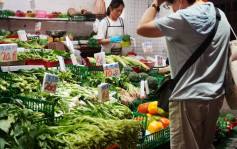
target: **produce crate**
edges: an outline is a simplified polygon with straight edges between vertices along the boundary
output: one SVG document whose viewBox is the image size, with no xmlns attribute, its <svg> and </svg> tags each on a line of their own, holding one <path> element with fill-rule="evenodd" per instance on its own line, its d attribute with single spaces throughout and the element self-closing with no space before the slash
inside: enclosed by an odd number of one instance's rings
<svg viewBox="0 0 237 149">
<path fill-rule="evenodd" d="M 26 59 L 25 61 L 27 62 L 24 64 L 29 65 L 44 65 L 45 61 L 42 59 Z"/>
<path fill-rule="evenodd" d="M 0 10 L 0 18 L 8 18 L 8 17 L 10 14 L 11 13 L 5 10 L 1 11 L 3 10 Z M 8 15 L 8 13 L 9 13 L 9 14 Z"/>
<path fill-rule="evenodd" d="M 79 81 L 83 82 L 81 83 L 87 82 L 88 72 L 88 68 L 83 66 L 80 66 L 70 65 L 67 64 L 65 65 L 67 69 L 70 69 L 73 74 L 79 76 L 80 80 L 77 81 Z M 60 67 L 61 66 L 57 65 L 57 69 L 60 69 Z"/>
<path fill-rule="evenodd" d="M 170 130 L 168 125 L 166 128 L 159 131 L 157 131 L 148 135 L 147 135 L 140 137 L 139 138 L 139 142 L 137 146 L 138 149 L 152 149 L 157 147 L 161 145 L 170 141 Z M 134 117 L 143 117 L 142 120 L 142 126 L 146 131 L 147 122 L 147 118 L 146 114 L 142 114 L 137 112 L 134 112 Z"/>
<path fill-rule="evenodd" d="M 53 126 L 51 125 L 55 125 L 55 122 L 57 122 L 62 119 L 63 119 L 63 116 L 59 116 L 57 117 L 53 117 L 45 118 L 35 121 L 35 124 L 38 125 L 42 125 L 43 124 Z"/>
<path fill-rule="evenodd" d="M 95 21 L 96 17 L 96 15 L 94 14 L 75 14 L 69 18 L 71 19 L 69 20 L 74 21 Z"/>
<path fill-rule="evenodd" d="M 69 65 L 73 65 L 72 60 L 68 60 L 64 59 L 64 63 Z"/>
<path fill-rule="evenodd" d="M 5 73 L 0 73 L 0 79 L 1 79 L 5 81 L 10 85 L 5 88 L 8 90 L 0 90 L 0 94 L 3 96 L 11 95 L 12 93 L 12 75 Z M 2 84 L 1 84 L 1 85 L 5 86 Z"/>
<path fill-rule="evenodd" d="M 44 113 L 46 117 L 54 117 L 54 106 L 53 102 L 45 101 L 38 99 L 31 98 L 18 95 L 14 98 L 22 100 L 26 107 L 26 108 L 31 109 L 35 111 Z"/>
<path fill-rule="evenodd" d="M 16 61 L 4 62 L 0 62 L 1 66 L 12 66 L 25 65 L 26 61 L 24 60 L 19 60 L 21 61 Z"/>
<path fill-rule="evenodd" d="M 53 67 L 57 67 L 57 66 L 59 63 L 59 61 L 54 61 L 50 62 L 44 62 L 44 67 L 49 67 L 47 68 Z"/>
<path fill-rule="evenodd" d="M 103 66 L 101 65 L 102 66 L 97 66 L 96 63 L 90 63 L 90 66 L 88 67 L 89 69 L 89 71 L 91 71 L 95 73 L 104 72 Z M 120 74 L 122 70 L 122 67 L 123 66 L 119 65 L 120 69 Z"/>
</svg>

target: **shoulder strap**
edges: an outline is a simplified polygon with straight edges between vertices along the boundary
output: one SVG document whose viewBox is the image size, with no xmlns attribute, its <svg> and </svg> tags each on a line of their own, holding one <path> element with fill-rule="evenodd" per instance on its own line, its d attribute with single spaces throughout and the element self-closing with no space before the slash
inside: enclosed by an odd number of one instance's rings
<svg viewBox="0 0 237 149">
<path fill-rule="evenodd" d="M 108 31 L 108 27 L 110 26 L 110 24 L 109 20 L 106 16 L 105 19 L 107 26 L 105 38 L 107 38 Z"/>
<path fill-rule="evenodd" d="M 175 77 L 174 79 L 173 86 L 172 85 L 173 89 L 177 83 L 183 75 L 189 68 L 189 67 L 195 63 L 197 59 L 201 56 L 210 44 L 212 41 L 216 33 L 221 17 L 218 9 L 215 6 L 216 12 L 216 23 L 214 28 L 210 35 L 206 38 L 206 39 L 198 48 L 186 62 Z"/>
<path fill-rule="evenodd" d="M 123 19 L 120 17 L 119 16 L 120 23 L 123 28 L 123 35 L 124 33 L 124 26 Z"/>
</svg>

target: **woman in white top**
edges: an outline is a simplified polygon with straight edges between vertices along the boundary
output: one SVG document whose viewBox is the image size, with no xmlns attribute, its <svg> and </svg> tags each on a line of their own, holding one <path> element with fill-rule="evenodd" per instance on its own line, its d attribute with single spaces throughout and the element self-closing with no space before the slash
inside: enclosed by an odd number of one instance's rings
<svg viewBox="0 0 237 149">
<path fill-rule="evenodd" d="M 119 43 L 120 43 L 123 38 L 124 32 L 124 25 L 123 20 L 120 16 L 122 13 L 125 6 L 123 0 L 112 0 L 108 8 L 107 9 L 107 16 L 100 22 L 98 30 L 97 37 L 98 44 L 101 44 L 102 46 L 101 51 L 107 53 L 112 53 L 117 55 L 121 55 L 122 51 L 122 49 Z"/>
</svg>

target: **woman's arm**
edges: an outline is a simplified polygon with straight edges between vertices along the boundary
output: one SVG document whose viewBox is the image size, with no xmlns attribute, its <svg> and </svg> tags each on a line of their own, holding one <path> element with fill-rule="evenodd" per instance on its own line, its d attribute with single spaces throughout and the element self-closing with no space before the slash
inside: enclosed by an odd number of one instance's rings
<svg viewBox="0 0 237 149">
<path fill-rule="evenodd" d="M 161 37 L 165 35 L 157 28 L 157 27 L 154 23 L 153 21 L 156 15 L 157 11 L 158 10 L 154 7 L 149 7 L 146 11 L 141 19 L 136 31 L 137 31 L 137 34 L 145 37 Z M 158 6 L 159 6 L 165 1 L 163 0 L 153 0 L 155 1 L 151 4 L 154 4 Z"/>
<path fill-rule="evenodd" d="M 106 44 L 110 43 L 110 39 L 100 39 L 96 41 L 99 43 L 97 44 L 103 44 L 101 45 Z"/>
</svg>

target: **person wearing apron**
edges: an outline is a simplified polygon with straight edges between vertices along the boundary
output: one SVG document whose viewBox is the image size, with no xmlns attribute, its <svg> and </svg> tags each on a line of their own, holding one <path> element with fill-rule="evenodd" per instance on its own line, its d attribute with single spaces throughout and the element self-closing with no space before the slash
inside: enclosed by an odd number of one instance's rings
<svg viewBox="0 0 237 149">
<path fill-rule="evenodd" d="M 124 25 L 123 20 L 120 16 L 122 13 L 125 6 L 123 0 L 112 0 L 107 10 L 107 16 L 100 22 L 96 39 L 97 39 L 98 43 L 102 45 L 101 50 L 102 52 L 115 54 L 116 55 L 121 55 L 122 53 L 122 49 L 119 43 L 122 41 L 124 33 Z"/>
</svg>

